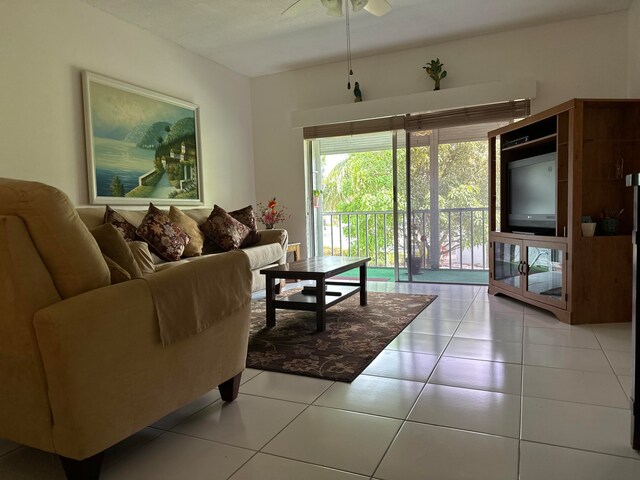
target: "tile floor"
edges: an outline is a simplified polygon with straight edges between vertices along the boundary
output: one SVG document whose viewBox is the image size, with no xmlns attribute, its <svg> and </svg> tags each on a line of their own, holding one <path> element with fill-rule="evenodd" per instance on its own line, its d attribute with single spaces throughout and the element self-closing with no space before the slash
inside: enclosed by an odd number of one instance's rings
<svg viewBox="0 0 640 480">
<path fill-rule="evenodd" d="M 245 371 L 238 401 L 224 405 L 216 389 L 110 449 L 106 455 L 101 478 L 105 480 L 127 479 L 336 480 L 491 479 L 553 480 L 640 479 L 640 454 L 630 448 L 631 323 L 568 327 L 544 312 L 503 297 L 491 297 L 479 286 L 370 283 L 371 290 L 438 294 L 438 298 L 351 384 L 252 370 Z M 64 479 L 55 456 L 0 440 L 0 479 Z"/>
</svg>

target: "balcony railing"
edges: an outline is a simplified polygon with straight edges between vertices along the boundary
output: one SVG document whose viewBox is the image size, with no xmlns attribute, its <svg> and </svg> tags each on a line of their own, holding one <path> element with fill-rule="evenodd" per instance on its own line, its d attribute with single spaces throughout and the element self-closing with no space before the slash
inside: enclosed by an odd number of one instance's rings
<svg viewBox="0 0 640 480">
<path fill-rule="evenodd" d="M 441 209 L 433 216 L 429 210 L 416 210 L 412 211 L 411 257 L 419 259 L 420 267 L 446 269 L 488 270 L 487 242 L 488 238 L 488 207 L 480 208 L 463 208 Z M 365 212 L 322 212 L 324 255 L 359 256 L 371 256 L 371 266 L 386 267 L 394 267 L 393 211 L 369 211 Z M 399 212 L 398 223 L 398 253 L 400 268 L 407 264 L 408 229 L 406 212 Z M 431 244 L 434 240 L 437 244 L 434 249 Z M 432 221 L 436 230 L 432 232 Z"/>
</svg>

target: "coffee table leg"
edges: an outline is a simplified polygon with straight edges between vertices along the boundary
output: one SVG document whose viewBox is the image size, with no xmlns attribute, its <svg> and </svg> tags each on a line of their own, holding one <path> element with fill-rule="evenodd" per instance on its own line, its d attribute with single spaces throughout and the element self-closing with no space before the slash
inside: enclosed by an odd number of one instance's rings
<svg viewBox="0 0 640 480">
<path fill-rule="evenodd" d="M 326 325 L 326 315 L 325 290 L 326 286 L 324 277 L 323 279 L 316 280 L 316 308 L 317 328 L 317 332 L 325 331 Z"/>
<path fill-rule="evenodd" d="M 275 296 L 275 279 L 273 276 L 267 275 L 266 284 L 266 326 L 270 328 L 275 326 L 275 308 L 274 304 Z"/>
<path fill-rule="evenodd" d="M 367 306 L 367 297 L 366 284 L 367 278 L 366 263 L 360 266 L 360 306 Z"/>
</svg>

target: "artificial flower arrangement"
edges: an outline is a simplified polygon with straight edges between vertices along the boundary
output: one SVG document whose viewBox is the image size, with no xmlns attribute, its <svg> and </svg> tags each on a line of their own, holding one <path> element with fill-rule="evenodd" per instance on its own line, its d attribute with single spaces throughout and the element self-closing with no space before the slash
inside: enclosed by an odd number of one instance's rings
<svg viewBox="0 0 640 480">
<path fill-rule="evenodd" d="M 278 203 L 274 197 L 268 202 L 265 208 L 260 202 L 257 207 L 259 214 L 258 220 L 268 229 L 272 229 L 276 223 L 282 222 L 291 216 L 286 213 L 286 207 L 282 206 L 278 207 Z"/>
</svg>

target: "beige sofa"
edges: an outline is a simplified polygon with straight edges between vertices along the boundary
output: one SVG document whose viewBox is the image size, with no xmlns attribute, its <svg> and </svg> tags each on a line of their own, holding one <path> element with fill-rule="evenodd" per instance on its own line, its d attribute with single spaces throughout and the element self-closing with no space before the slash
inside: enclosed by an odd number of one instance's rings
<svg viewBox="0 0 640 480">
<path fill-rule="evenodd" d="M 223 400 L 233 400 L 237 394 L 241 373 L 245 366 L 250 313 L 252 275 L 247 256 L 236 252 L 208 256 L 158 271 L 157 278 L 188 280 L 190 271 L 210 271 L 206 287 L 219 295 L 234 296 L 236 307 L 209 328 L 167 346 L 161 345 L 157 313 L 148 280 L 139 278 L 112 285 L 110 273 L 95 240 L 65 195 L 57 189 L 39 183 L 0 179 L 0 386 L 0 437 L 59 455 L 69 478 L 98 478 L 102 451 L 219 385 Z M 200 286 L 194 282 L 191 289 L 196 300 Z M 215 306 L 214 295 L 206 301 Z"/>
<path fill-rule="evenodd" d="M 265 277 L 259 273 L 261 269 L 286 263 L 286 256 L 288 245 L 288 235 L 286 230 L 280 229 L 273 229 L 269 230 L 260 230 L 261 238 L 259 242 L 249 247 L 242 249 L 248 257 L 252 274 L 252 292 L 266 288 Z M 103 223 L 105 207 L 81 207 L 77 210 L 82 220 L 89 228 L 93 228 Z M 137 228 L 148 210 L 144 209 L 128 210 L 115 208 L 132 224 Z M 204 222 L 211 212 L 211 208 L 185 208 L 181 211 L 186 214 L 200 224 Z M 203 255 L 183 259 L 176 262 L 166 262 L 154 256 L 156 261 L 156 272 L 185 263 L 199 260 L 209 255 Z"/>
</svg>

